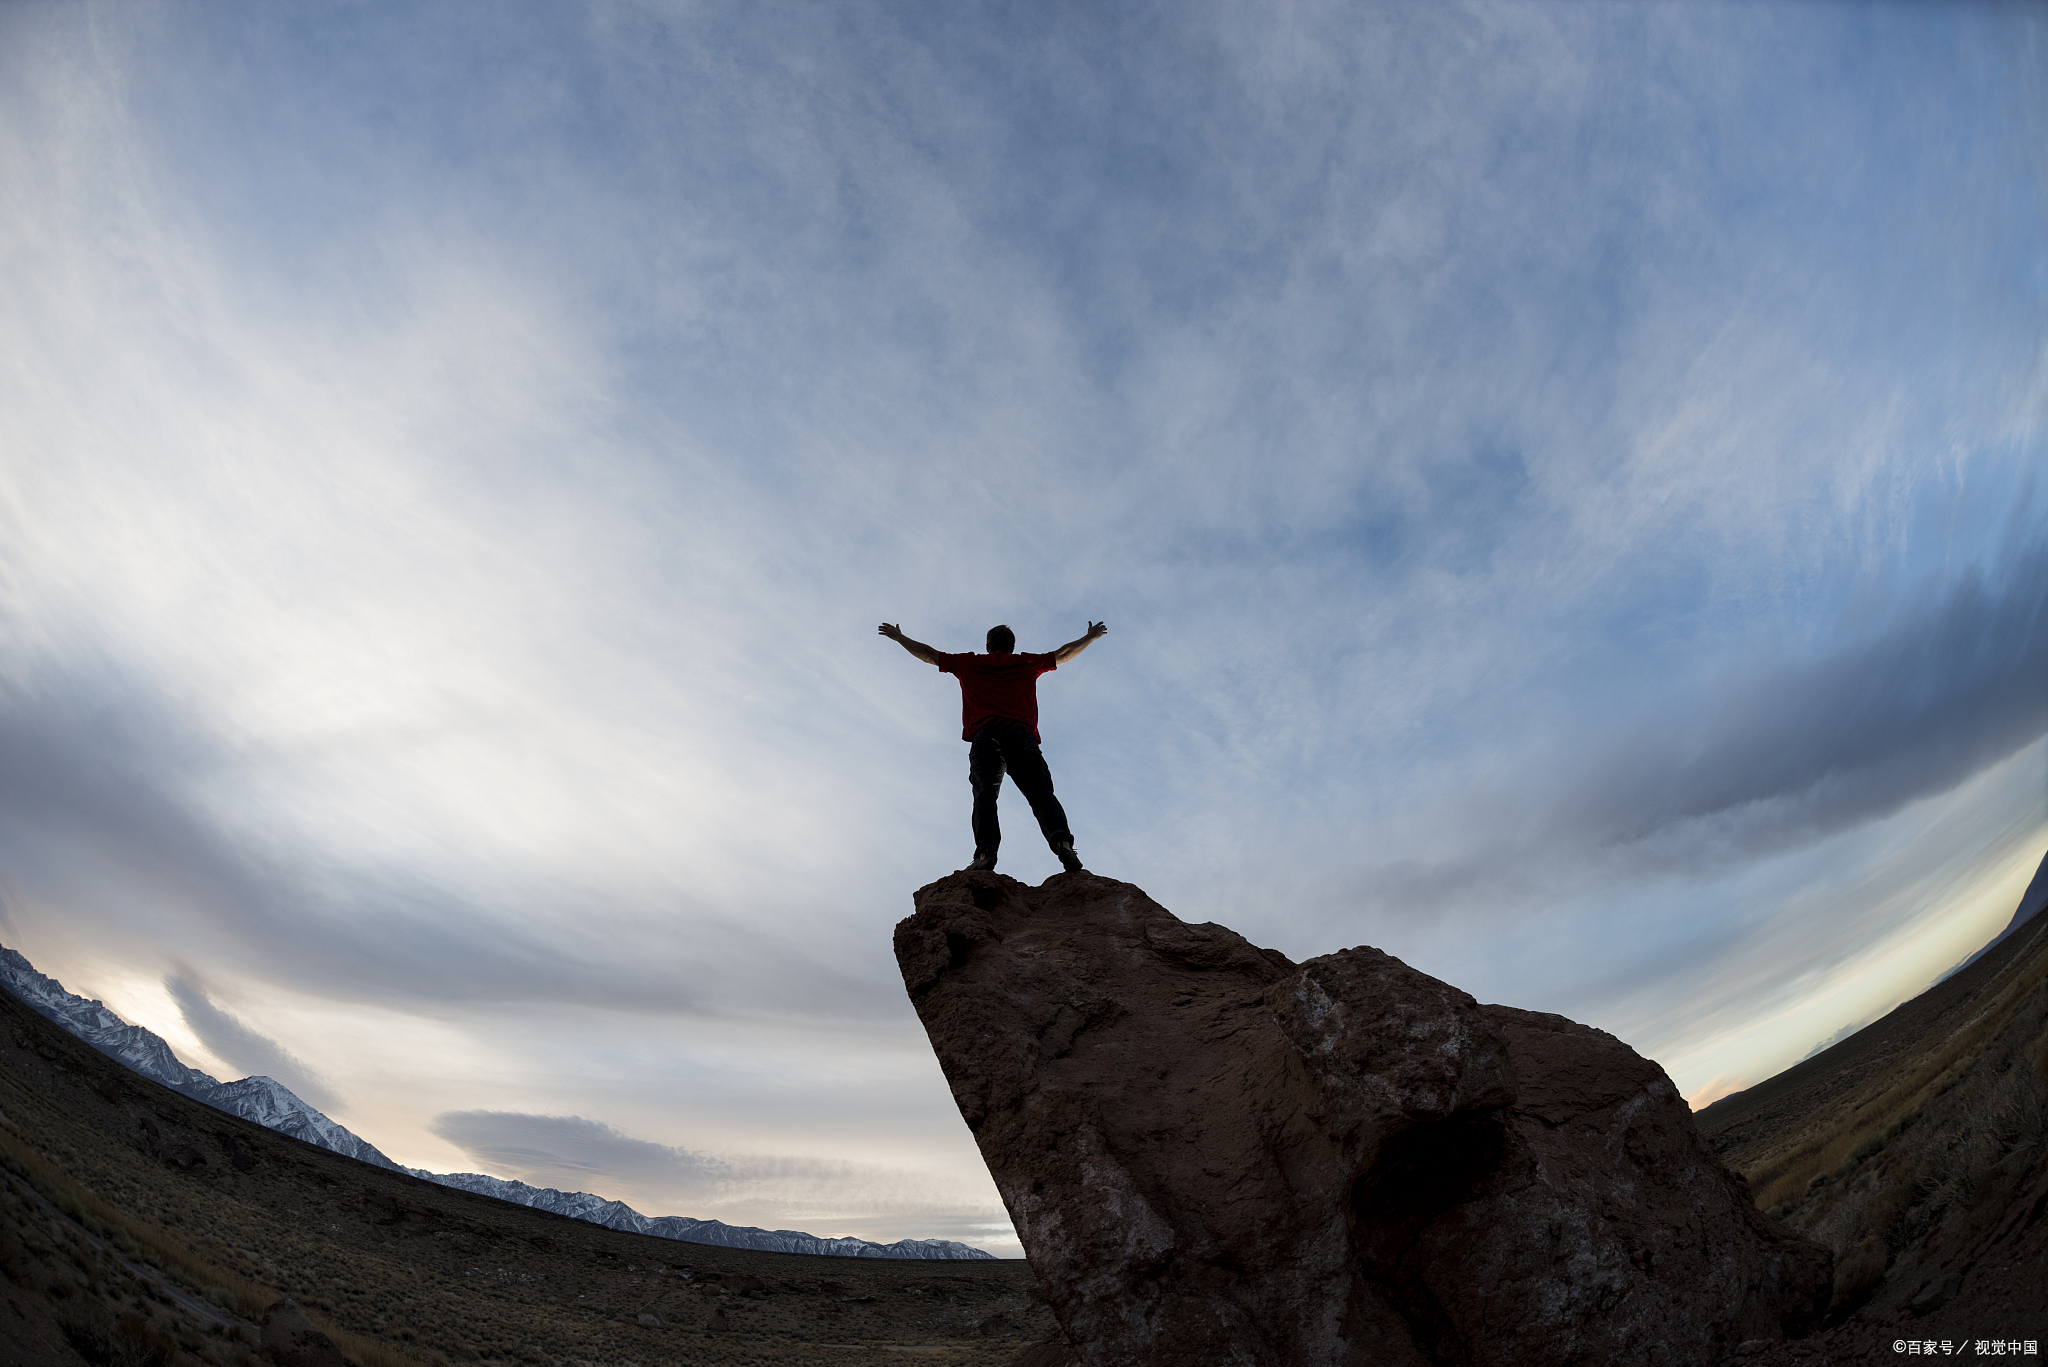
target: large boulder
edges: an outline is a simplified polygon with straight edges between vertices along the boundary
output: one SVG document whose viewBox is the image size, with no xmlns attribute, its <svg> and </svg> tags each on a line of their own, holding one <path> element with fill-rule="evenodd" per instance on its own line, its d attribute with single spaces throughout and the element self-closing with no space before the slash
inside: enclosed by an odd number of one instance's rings
<svg viewBox="0 0 2048 1367">
<path fill-rule="evenodd" d="M 1202 1363 L 1254 1365 L 1684 1363 L 1711 1361 L 1743 1341 L 1804 1332 L 1826 1302 L 1831 1255 L 1756 1212 L 1746 1187 L 1711 1156 L 1664 1072 L 1611 1036 L 1559 1017 L 1489 1006 L 1370 947 L 1294 963 L 1215 924 L 1184 924 L 1131 884 L 1084 873 L 1058 875 L 1037 889 L 993 873 L 959 873 L 921 889 L 895 943 L 906 986 L 1070 1345 L 1088 1367 Z"/>
</svg>

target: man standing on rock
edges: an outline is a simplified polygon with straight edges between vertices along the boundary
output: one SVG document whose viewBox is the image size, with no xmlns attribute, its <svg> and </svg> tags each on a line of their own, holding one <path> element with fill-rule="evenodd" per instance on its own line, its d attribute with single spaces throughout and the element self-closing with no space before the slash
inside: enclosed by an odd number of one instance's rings
<svg viewBox="0 0 2048 1367">
<path fill-rule="evenodd" d="M 972 826 L 976 848 L 969 870 L 993 870 L 1001 837 L 996 802 L 1006 769 L 1029 803 L 1052 850 L 1069 873 L 1082 870 L 1062 806 L 1056 798 L 1049 769 L 1041 753 L 1037 723 L 1036 678 L 1075 657 L 1107 631 L 1105 623 L 1091 622 L 1085 635 L 1049 653 L 1016 654 L 1013 631 L 1002 624 L 988 630 L 987 654 L 945 654 L 904 636 L 896 624 L 881 624 L 879 633 L 897 642 L 911 655 L 957 677 L 963 696 L 963 739 L 971 743 L 969 777 L 973 795 Z"/>
</svg>

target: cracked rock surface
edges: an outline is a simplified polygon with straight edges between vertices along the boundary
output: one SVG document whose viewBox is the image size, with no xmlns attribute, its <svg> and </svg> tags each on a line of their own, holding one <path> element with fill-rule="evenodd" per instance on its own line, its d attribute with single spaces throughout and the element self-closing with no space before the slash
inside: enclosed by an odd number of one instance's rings
<svg viewBox="0 0 2048 1367">
<path fill-rule="evenodd" d="M 1086 873 L 1061 874 L 1034 888 L 995 873 L 959 873 L 922 888 L 895 941 L 906 986 L 1074 1354 L 1083 1364 L 1516 1364 L 1710 1362 L 1742 1343 L 1804 1333 L 1828 1302 L 1832 1255 L 1755 1210 L 1746 1187 L 1711 1155 L 1663 1070 L 1611 1036 L 1560 1017 L 1488 1005 L 1377 950 L 1360 946 L 1297 964 L 1218 925 L 1183 923 L 1131 884 Z"/>
</svg>

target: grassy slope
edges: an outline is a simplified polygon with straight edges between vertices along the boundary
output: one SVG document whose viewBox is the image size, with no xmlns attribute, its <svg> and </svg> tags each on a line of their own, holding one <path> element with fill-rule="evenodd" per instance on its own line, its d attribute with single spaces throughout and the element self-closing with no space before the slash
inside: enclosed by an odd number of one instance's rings
<svg viewBox="0 0 2048 1367">
<path fill-rule="evenodd" d="M 446 1362 L 739 1363 L 833 1364 L 882 1360 L 867 1344 L 922 1345 L 916 1359 L 1002 1365 L 1053 1328 L 1027 1265 L 1019 1261 L 944 1263 L 818 1257 L 733 1250 L 632 1235 L 425 1183 L 308 1146 L 179 1096 L 104 1058 L 0 991 L 0 1367 L 254 1364 L 254 1324 L 268 1304 L 288 1295 L 362 1367 L 435 1367 Z M 733 1328 L 713 1333 L 699 1327 L 716 1311 Z"/>
<path fill-rule="evenodd" d="M 2048 1078 L 2048 915 L 2038 916 L 1977 962 L 1859 1033 L 1763 1084 L 1710 1106 L 1698 1115 L 1699 1128 L 1726 1163 L 1748 1177 L 1761 1206 L 1836 1250 L 1838 1267 L 1831 1348 L 1889 1356 L 1895 1338 L 2048 1339 Z"/>
</svg>

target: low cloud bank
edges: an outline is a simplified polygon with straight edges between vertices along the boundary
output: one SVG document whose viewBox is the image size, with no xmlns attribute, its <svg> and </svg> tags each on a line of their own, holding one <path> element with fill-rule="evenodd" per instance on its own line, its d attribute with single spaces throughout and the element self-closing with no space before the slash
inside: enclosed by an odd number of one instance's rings
<svg viewBox="0 0 2048 1367">
<path fill-rule="evenodd" d="M 276 1080 L 319 1111 L 330 1113 L 345 1110 L 345 1104 L 315 1071 L 281 1045 L 253 1029 L 216 1005 L 203 985 L 189 975 L 172 974 L 165 977 L 163 986 L 180 1008 L 184 1020 L 207 1049 L 241 1075 L 263 1075 Z"/>
<path fill-rule="evenodd" d="M 1000 1250 L 1015 1243 L 1014 1232 L 1000 1206 L 985 1206 L 925 1174 L 871 1164 L 774 1155 L 715 1155 L 634 1138 L 607 1124 L 583 1117 L 496 1111 L 447 1112 L 434 1119 L 433 1132 L 471 1155 L 484 1173 L 530 1184 L 624 1200 L 649 1215 L 678 1214 L 749 1224 L 796 1227 L 828 1238 L 849 1233 L 884 1243 L 901 1238 L 947 1238 Z"/>
</svg>

